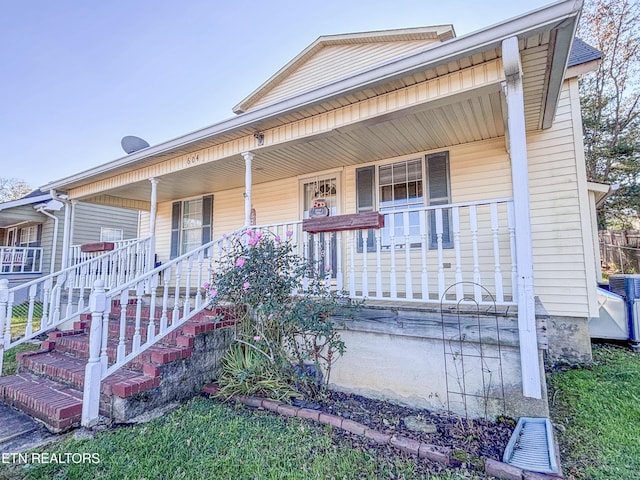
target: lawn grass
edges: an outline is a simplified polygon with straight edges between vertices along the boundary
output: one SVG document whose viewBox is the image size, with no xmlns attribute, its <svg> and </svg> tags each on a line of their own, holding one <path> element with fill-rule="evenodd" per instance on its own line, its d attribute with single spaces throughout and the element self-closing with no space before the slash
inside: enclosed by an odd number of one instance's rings
<svg viewBox="0 0 640 480">
<path fill-rule="evenodd" d="M 15 478 L 38 479 L 208 479 L 368 479 L 389 478 L 402 479 L 427 478 L 447 480 L 477 478 L 462 471 L 446 472 L 438 476 L 422 476 L 416 473 L 414 459 L 379 455 L 373 450 L 360 450 L 332 443 L 332 429 L 294 418 L 282 418 L 263 411 L 239 408 L 200 397 L 194 399 L 168 415 L 143 425 L 113 429 L 95 435 L 94 439 L 78 440 L 70 439 L 38 451 L 59 454 L 75 453 L 92 455 L 92 460 L 85 463 L 9 465 L 0 467 L 0 479 Z M 100 463 L 92 463 L 97 457 Z"/>
<path fill-rule="evenodd" d="M 24 336 L 26 328 L 29 308 L 27 303 L 24 304 L 14 305 L 11 313 L 12 317 L 10 330 L 12 337 L 20 336 Z M 42 318 L 43 308 L 41 303 L 37 302 L 34 304 L 32 322 L 32 331 L 37 331 L 40 326 L 41 316 Z"/>
<path fill-rule="evenodd" d="M 558 434 L 564 473 L 567 478 L 579 480 L 622 479 L 640 479 L 640 443 L 637 438 L 640 425 L 640 356 L 627 348 L 611 346 L 594 346 L 594 363 L 592 367 L 557 372 L 550 375 L 550 397 L 554 424 L 563 426 Z"/>
<path fill-rule="evenodd" d="M 2 375 L 11 375 L 15 373 L 17 364 L 16 359 L 16 354 L 21 352 L 28 351 L 38 350 L 40 347 L 39 341 L 37 344 L 31 343 L 24 343 L 17 346 L 5 352 L 3 349 L 3 358 Z"/>
</svg>

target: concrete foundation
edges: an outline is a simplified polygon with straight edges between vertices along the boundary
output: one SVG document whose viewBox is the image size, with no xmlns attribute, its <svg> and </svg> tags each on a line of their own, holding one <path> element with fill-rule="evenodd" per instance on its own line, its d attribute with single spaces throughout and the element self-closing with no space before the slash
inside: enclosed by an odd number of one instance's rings
<svg viewBox="0 0 640 480">
<path fill-rule="evenodd" d="M 336 319 L 342 326 L 341 334 L 347 348 L 345 355 L 334 364 L 330 380 L 332 388 L 419 408 L 446 410 L 473 418 L 507 415 L 515 418 L 521 416 L 548 416 L 548 408 L 546 388 L 540 400 L 522 396 L 522 388 L 517 329 L 517 315 L 507 312 L 484 313 L 472 312 L 442 312 L 414 307 L 368 307 L 362 309 L 354 319 Z M 539 359 L 542 378 L 544 375 L 542 349 L 546 347 L 546 325 L 543 318 L 538 325 L 540 341 Z"/>
</svg>

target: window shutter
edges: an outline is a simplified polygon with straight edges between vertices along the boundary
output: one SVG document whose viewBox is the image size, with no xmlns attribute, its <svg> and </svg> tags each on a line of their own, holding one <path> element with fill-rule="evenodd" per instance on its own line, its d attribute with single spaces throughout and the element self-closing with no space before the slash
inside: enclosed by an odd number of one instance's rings
<svg viewBox="0 0 640 480">
<path fill-rule="evenodd" d="M 17 231 L 15 244 L 16 246 L 20 246 L 21 245 L 22 229 L 18 227 Z"/>
<path fill-rule="evenodd" d="M 180 248 L 180 234 L 181 212 L 181 202 L 174 202 L 172 205 L 171 235 L 171 240 L 170 257 L 171 259 L 175 258 L 179 256 Z"/>
<path fill-rule="evenodd" d="M 213 198 L 212 195 L 202 197 L 202 243 L 203 245 L 211 241 L 212 225 Z"/>
<path fill-rule="evenodd" d="M 447 151 L 427 156 L 428 190 L 428 202 L 429 206 L 444 205 L 451 202 L 450 195 L 449 160 Z M 443 232 L 442 236 L 443 248 L 452 248 L 453 244 L 451 232 L 452 226 L 451 209 L 446 209 L 442 211 Z M 433 249 L 437 248 L 436 217 L 436 212 L 432 210 L 429 216 L 429 224 L 430 235 L 429 248 Z"/>
<path fill-rule="evenodd" d="M 374 211 L 375 205 L 375 166 L 369 166 L 356 169 L 356 189 L 357 213 Z M 370 228 L 367 240 L 367 251 L 371 252 L 375 251 L 375 232 Z M 362 231 L 358 232 L 357 248 L 358 252 L 362 253 L 363 235 Z"/>
</svg>

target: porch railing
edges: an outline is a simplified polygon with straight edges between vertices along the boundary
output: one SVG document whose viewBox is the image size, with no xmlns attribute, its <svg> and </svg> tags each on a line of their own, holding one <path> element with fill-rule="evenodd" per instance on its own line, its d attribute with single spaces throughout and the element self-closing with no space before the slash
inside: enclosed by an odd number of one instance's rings
<svg viewBox="0 0 640 480">
<path fill-rule="evenodd" d="M 72 264 L 79 263 L 90 259 L 95 258 L 103 254 L 105 252 L 82 252 L 82 245 L 74 245 L 70 247 L 71 253 L 70 257 Z M 114 250 L 131 245 L 137 244 L 139 241 L 139 239 L 136 238 L 132 239 L 128 239 L 117 241 L 112 242 L 114 245 Z"/>
<path fill-rule="evenodd" d="M 135 239 L 116 242 L 114 250 L 106 252 L 81 252 L 79 246 L 74 246 L 73 251 L 76 256 L 72 256 L 70 267 L 75 267 L 73 274 L 75 288 L 86 289 L 91 289 L 95 281 L 99 278 L 103 280 L 105 289 L 110 289 L 124 284 L 145 273 L 149 268 L 150 247 L 151 241 L 150 237 Z"/>
<path fill-rule="evenodd" d="M 7 279 L 0 279 L 0 373 L 2 365 L 2 353 L 7 350 L 32 339 L 88 311 L 88 299 L 93 282 L 98 278 L 102 279 L 103 285 L 110 289 L 144 273 L 137 259 L 147 255 L 150 243 L 150 238 L 144 238 L 92 259 L 83 261 L 62 270 L 10 288 Z"/>
<path fill-rule="evenodd" d="M 385 212 L 385 228 L 372 230 L 352 230 L 311 234 L 303 231 L 302 221 L 270 225 L 261 225 L 253 228 L 284 235 L 285 230 L 293 231 L 292 238 L 297 246 L 297 253 L 315 263 L 327 280 L 326 285 L 344 292 L 352 298 L 420 303 L 455 303 L 469 301 L 484 304 L 515 305 L 516 268 L 515 251 L 515 226 L 512 201 L 509 197 L 484 201 L 470 202 Z M 493 298 L 487 298 L 482 287 L 493 293 Z"/>
<path fill-rule="evenodd" d="M 41 273 L 43 261 L 43 249 L 40 247 L 0 247 L 0 273 L 6 274 L 9 273 Z"/>
</svg>

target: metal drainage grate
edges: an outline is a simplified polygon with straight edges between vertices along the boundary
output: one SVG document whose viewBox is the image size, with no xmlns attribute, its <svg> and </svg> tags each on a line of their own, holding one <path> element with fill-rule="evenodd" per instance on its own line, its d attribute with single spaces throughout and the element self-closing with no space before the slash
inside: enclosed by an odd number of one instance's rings
<svg viewBox="0 0 640 480">
<path fill-rule="evenodd" d="M 542 473 L 558 473 L 559 470 L 555 454 L 555 448 L 552 427 L 550 420 L 546 418 L 521 417 L 508 443 L 503 456 L 503 462 L 530 471 Z"/>
</svg>

